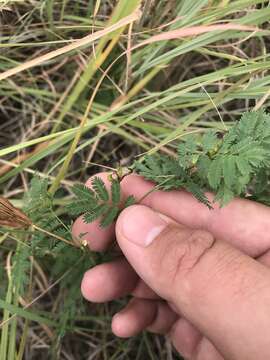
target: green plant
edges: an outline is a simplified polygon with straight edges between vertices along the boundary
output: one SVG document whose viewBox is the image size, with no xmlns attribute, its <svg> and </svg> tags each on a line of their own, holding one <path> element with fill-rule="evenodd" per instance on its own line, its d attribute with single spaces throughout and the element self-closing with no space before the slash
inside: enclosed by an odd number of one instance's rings
<svg viewBox="0 0 270 360">
<path fill-rule="evenodd" d="M 72 189 L 76 197 L 77 198 L 67 206 L 67 211 L 72 215 L 77 215 L 84 214 L 83 218 L 86 223 L 90 223 L 99 218 L 101 218 L 100 223 L 103 228 L 111 224 L 125 207 L 129 206 L 135 203 L 134 196 L 129 196 L 122 205 L 121 200 L 121 191 L 119 178 L 111 178 L 110 193 L 106 188 L 103 180 L 96 176 L 92 181 L 92 189 L 89 188 L 81 184 L 74 185 Z"/>
<path fill-rule="evenodd" d="M 10 227 L 18 228 L 17 236 L 20 236 L 23 227 L 27 234 L 24 241 L 18 242 L 16 250 L 11 259 L 12 268 L 11 285 L 7 293 L 6 302 L 15 305 L 15 312 L 20 313 L 24 311 L 19 307 L 19 296 L 27 296 L 27 290 L 31 284 L 32 260 L 33 258 L 42 260 L 44 265 L 50 268 L 52 276 L 58 277 L 61 276 L 60 292 L 66 292 L 69 288 L 69 296 L 64 298 L 58 305 L 62 308 L 58 318 L 52 314 L 46 314 L 45 317 L 39 316 L 29 313 L 23 314 L 24 318 L 40 323 L 46 323 L 55 328 L 55 335 L 53 339 L 53 347 L 56 352 L 59 346 L 59 342 L 66 332 L 74 328 L 74 322 L 78 304 L 83 308 L 80 290 L 80 283 L 84 272 L 90 267 L 96 264 L 96 260 L 86 252 L 84 246 L 74 246 L 71 236 L 71 222 L 68 218 L 65 222 L 54 211 L 54 199 L 48 190 L 48 183 L 47 179 L 42 179 L 34 175 L 29 191 L 25 195 L 23 212 L 11 205 L 8 201 L 3 199 L 0 205 L 0 225 L 4 223 L 6 214 L 6 219 L 13 219 L 7 225 Z M 3 320 L 8 322 L 2 331 L 1 342 L 1 348 L 2 354 L 9 354 L 9 359 L 15 359 L 15 348 L 16 318 L 12 320 L 9 334 L 9 310 L 5 308 Z M 61 256 L 61 261 L 56 260 Z M 9 349 L 8 346 L 8 337 L 9 339 Z"/>
<path fill-rule="evenodd" d="M 239 122 L 232 126 L 229 130 L 219 131 L 210 130 L 202 135 L 189 135 L 178 146 L 177 156 L 153 155 L 148 155 L 137 161 L 129 168 L 131 169 L 156 185 L 153 190 L 173 190 L 182 188 L 193 194 L 196 199 L 212 209 L 212 206 L 204 192 L 209 190 L 215 192 L 215 200 L 223 206 L 236 196 L 250 198 L 266 204 L 270 203 L 269 185 L 270 165 L 270 115 L 262 111 L 248 112 L 243 114 Z M 121 190 L 120 185 L 121 177 L 111 177 L 111 199 L 103 181 L 96 176 L 92 182 L 92 190 L 79 183 L 72 188 L 76 198 L 66 209 L 73 215 L 79 215 L 84 213 L 84 222 L 89 223 L 101 217 L 100 225 L 104 227 L 111 224 L 124 208 L 135 203 L 135 198 L 129 197 L 123 205 L 121 201 Z"/>
</svg>

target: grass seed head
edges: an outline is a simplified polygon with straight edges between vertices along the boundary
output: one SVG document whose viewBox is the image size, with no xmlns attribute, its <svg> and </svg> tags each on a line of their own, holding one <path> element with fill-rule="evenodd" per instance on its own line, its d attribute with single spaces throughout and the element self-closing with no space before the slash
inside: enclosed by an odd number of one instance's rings
<svg viewBox="0 0 270 360">
<path fill-rule="evenodd" d="M 0 196 L 0 226 L 7 226 L 13 228 L 26 228 L 31 227 L 32 223 L 28 216 L 23 212 L 19 209 L 13 206 L 8 200 L 3 197 Z"/>
</svg>

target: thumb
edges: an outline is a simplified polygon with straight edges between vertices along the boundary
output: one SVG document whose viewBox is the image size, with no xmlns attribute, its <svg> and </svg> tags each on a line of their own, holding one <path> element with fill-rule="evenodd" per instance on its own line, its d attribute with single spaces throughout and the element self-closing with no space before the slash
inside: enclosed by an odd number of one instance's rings
<svg viewBox="0 0 270 360">
<path fill-rule="evenodd" d="M 225 358 L 234 359 L 270 359 L 270 271 L 263 265 L 250 258 L 228 244 L 213 238 L 211 234 L 205 231 L 195 230 L 176 224 L 164 216 L 145 206 L 135 205 L 124 210 L 117 221 L 116 232 L 118 242 L 124 254 L 135 270 L 146 283 L 158 294 L 173 305 L 179 313 L 195 325 L 204 335 L 210 339 Z"/>
</svg>

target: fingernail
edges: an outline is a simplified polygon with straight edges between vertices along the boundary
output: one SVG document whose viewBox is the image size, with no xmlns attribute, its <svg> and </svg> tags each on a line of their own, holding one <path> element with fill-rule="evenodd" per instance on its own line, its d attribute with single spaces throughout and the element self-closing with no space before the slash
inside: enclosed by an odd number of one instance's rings
<svg viewBox="0 0 270 360">
<path fill-rule="evenodd" d="M 140 246 L 145 247 L 149 246 L 155 239 L 164 229 L 167 225 L 166 221 L 160 217 L 158 213 L 149 208 L 145 206 L 140 205 L 136 205 L 126 209 L 121 219 L 122 229 L 122 235 L 128 240 Z"/>
</svg>

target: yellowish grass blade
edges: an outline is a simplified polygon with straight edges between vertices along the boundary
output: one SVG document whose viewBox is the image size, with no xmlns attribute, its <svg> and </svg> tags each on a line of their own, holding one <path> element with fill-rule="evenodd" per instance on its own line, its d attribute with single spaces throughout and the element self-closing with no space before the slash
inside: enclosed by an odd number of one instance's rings
<svg viewBox="0 0 270 360">
<path fill-rule="evenodd" d="M 169 40 L 176 39 L 184 37 L 199 35 L 207 32 L 218 31 L 234 30 L 254 32 L 259 30 L 258 28 L 250 26 L 240 25 L 241 24 L 225 23 L 227 24 L 222 24 L 203 26 L 197 26 L 182 28 L 161 33 L 162 34 L 155 35 L 133 47 L 131 50 L 156 42 Z"/>
<path fill-rule="evenodd" d="M 42 64 L 43 63 L 54 58 L 79 48 L 90 44 L 94 41 L 108 34 L 113 32 L 118 29 L 122 27 L 140 19 L 141 11 L 138 9 L 132 13 L 128 16 L 125 17 L 116 23 L 102 30 L 96 32 L 92 34 L 86 36 L 80 39 L 75 41 L 70 44 L 48 53 L 26 62 L 13 68 L 3 72 L 0 76 L 0 81 L 23 71 Z"/>
</svg>

